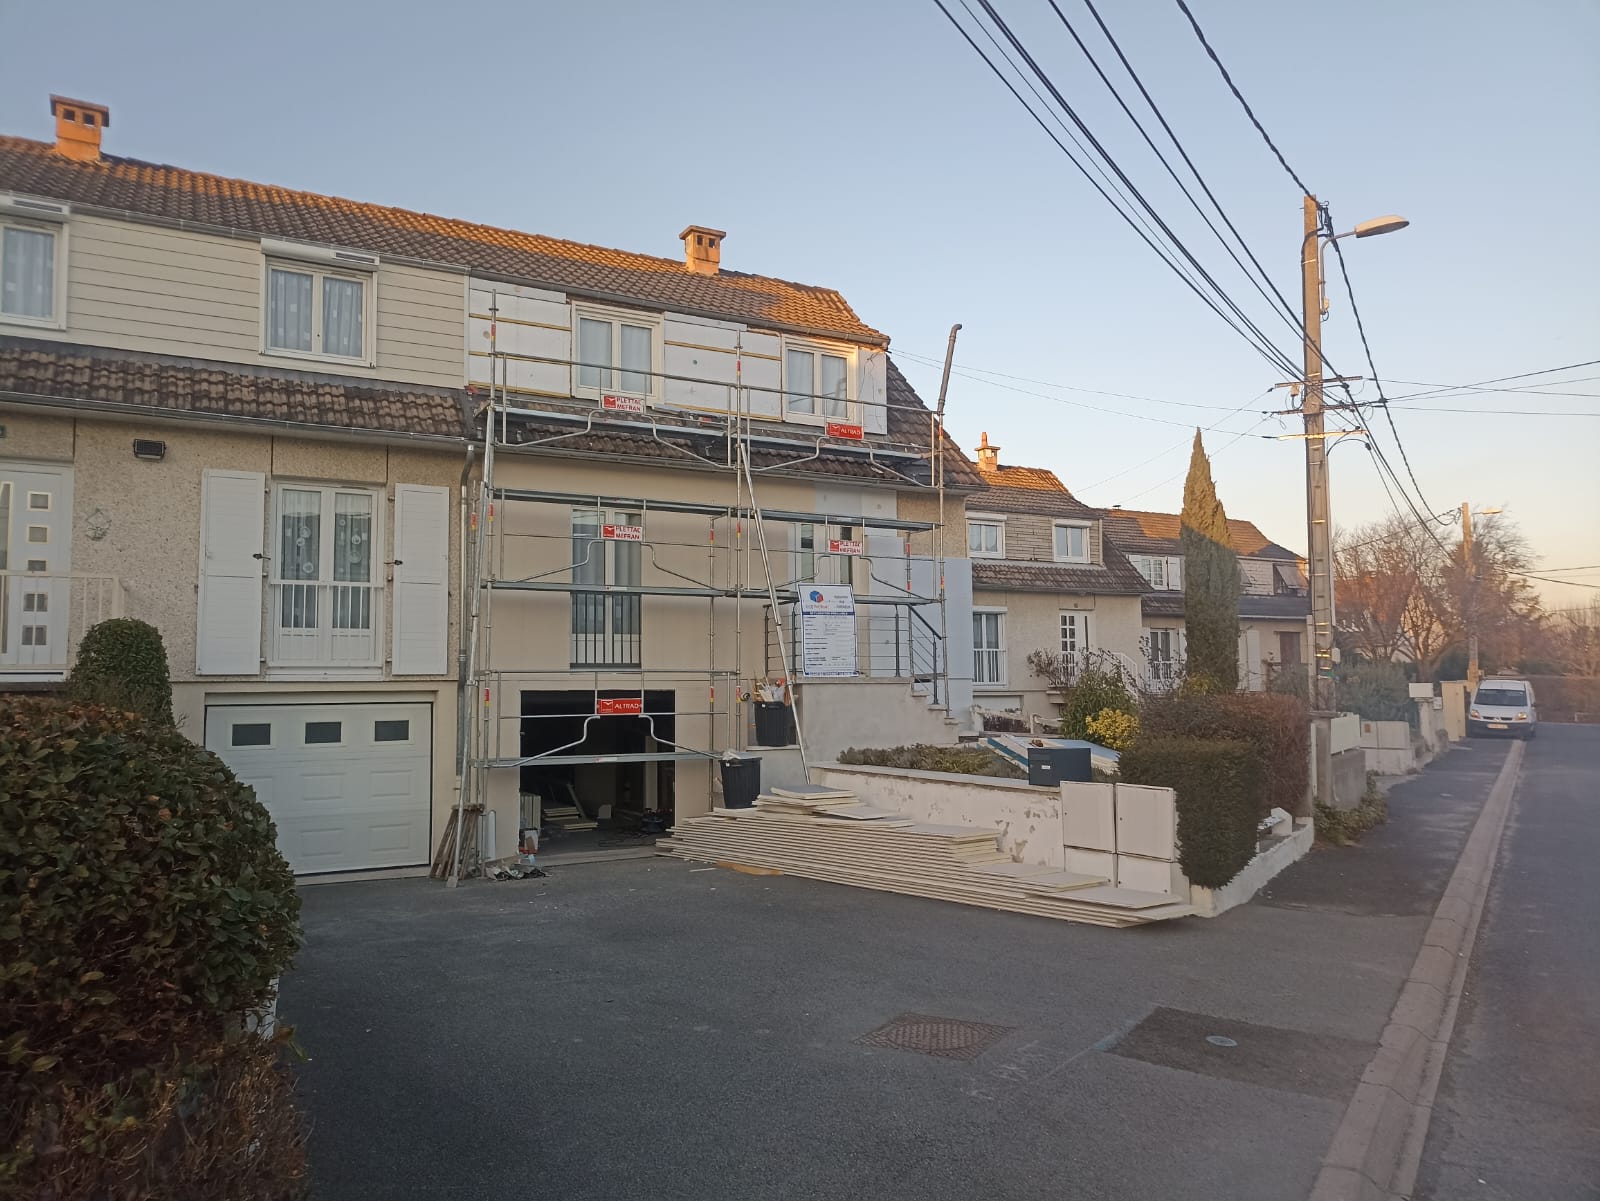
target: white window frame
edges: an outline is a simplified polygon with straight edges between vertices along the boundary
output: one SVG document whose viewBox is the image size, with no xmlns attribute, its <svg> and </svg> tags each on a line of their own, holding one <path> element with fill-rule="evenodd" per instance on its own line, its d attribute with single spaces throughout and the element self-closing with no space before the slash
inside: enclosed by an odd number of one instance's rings
<svg viewBox="0 0 1600 1201">
<path fill-rule="evenodd" d="M 780 384 L 779 393 L 782 419 L 787 422 L 826 426 L 827 422 L 861 423 L 858 390 L 857 347 L 804 339 L 785 337 L 780 348 Z M 843 414 L 830 415 L 816 411 L 821 398 L 812 393 L 812 412 L 789 409 L 789 355 L 791 351 L 811 354 L 813 363 L 812 386 L 816 388 L 820 375 L 819 357 L 825 355 L 843 359 L 845 364 L 846 398 Z"/>
<path fill-rule="evenodd" d="M 1004 559 L 1006 554 L 1005 535 L 1005 515 L 982 513 L 969 513 L 967 517 L 968 548 L 969 558 Z M 973 525 L 994 525 L 997 531 L 997 549 L 993 551 L 973 551 L 971 547 Z"/>
<path fill-rule="evenodd" d="M 270 482 L 270 500 L 264 553 L 269 563 L 266 577 L 267 619 L 264 632 L 267 643 L 266 665 L 270 670 L 291 672 L 364 671 L 382 668 L 385 645 L 384 617 L 387 606 L 389 564 L 385 557 L 385 528 L 390 516 L 384 490 L 368 486 L 274 478 Z M 311 584 L 317 587 L 317 624 L 313 628 L 319 640 L 330 648 L 334 637 L 332 587 L 347 582 L 324 579 L 321 565 L 316 579 L 282 579 L 281 548 L 281 525 L 283 494 L 290 491 L 320 492 L 321 548 L 319 554 L 330 575 L 334 556 L 334 517 L 338 495 L 358 495 L 371 499 L 370 579 L 364 584 L 369 594 L 370 624 L 363 632 L 371 641 L 371 654 L 356 659 L 328 655 L 317 658 L 285 657 L 279 639 L 281 630 L 300 631 L 302 627 L 282 627 L 284 585 Z"/>
<path fill-rule="evenodd" d="M 1085 564 L 1092 562 L 1091 538 L 1092 522 L 1068 520 L 1055 520 L 1052 526 L 1052 554 L 1054 562 Z M 1064 556 L 1060 553 L 1056 533 L 1060 529 L 1078 529 L 1083 531 L 1083 552 L 1081 556 L 1068 555 Z"/>
<path fill-rule="evenodd" d="M 1169 683 L 1177 678 L 1184 660 L 1183 629 L 1176 627 L 1144 627 L 1142 639 L 1151 680 L 1160 683 Z M 1158 635 L 1166 642 L 1166 654 L 1158 659 L 1155 654 Z"/>
<path fill-rule="evenodd" d="M 605 539 L 602 533 L 604 525 L 644 525 L 645 513 L 639 510 L 615 509 L 603 506 L 575 505 L 568 510 L 569 538 L 576 544 L 580 517 L 592 518 L 595 534 L 584 539 L 587 548 L 583 557 L 574 552 L 568 622 L 569 662 L 570 670 L 639 670 L 643 661 L 643 593 L 608 590 L 619 586 L 618 554 L 630 550 L 638 555 L 636 567 L 641 584 L 645 559 L 641 542 Z M 591 582 L 579 581 L 580 569 L 598 561 L 601 579 Z M 587 620 L 600 628 L 580 631 L 579 625 Z M 604 654 L 620 648 L 632 654 Z"/>
<path fill-rule="evenodd" d="M 266 357 L 304 360 L 376 368 L 377 321 L 376 316 L 377 270 L 365 271 L 324 264 L 309 257 L 303 259 L 268 253 L 263 256 L 260 299 L 261 309 L 261 354 Z M 312 312 L 311 321 L 312 349 L 307 351 L 270 345 L 271 273 L 276 270 L 312 276 Z M 362 286 L 362 353 L 356 357 L 323 352 L 323 281 L 328 278 L 358 283 Z"/>
<path fill-rule="evenodd" d="M 572 352 L 571 392 L 574 397 L 598 399 L 605 395 L 621 395 L 659 402 L 663 394 L 661 384 L 664 362 L 664 319 L 661 314 L 575 303 L 571 307 L 571 323 L 570 332 Z M 612 365 L 609 370 L 615 379 L 612 387 L 579 384 L 580 360 L 580 323 L 582 319 L 607 322 L 612 325 Z M 621 339 L 620 326 L 624 324 L 649 329 L 651 342 L 650 369 L 646 390 L 642 392 L 625 389 L 621 386 L 624 370 L 621 365 Z"/>
<path fill-rule="evenodd" d="M 53 258 L 52 313 L 46 317 L 36 317 L 0 311 L 0 324 L 59 330 L 66 330 L 68 271 L 68 227 L 65 222 L 59 223 L 15 218 L 0 210 L 0 256 L 4 253 L 3 229 L 11 228 L 54 237 Z"/>
<path fill-rule="evenodd" d="M 1064 655 L 1086 653 L 1093 648 L 1090 617 L 1092 611 L 1082 610 L 1060 610 L 1058 614 L 1058 628 L 1059 650 Z M 1070 618 L 1074 624 L 1077 632 L 1075 636 L 1076 646 L 1069 647 L 1067 634 Z"/>
<path fill-rule="evenodd" d="M 974 617 L 992 615 L 998 618 L 996 625 L 997 647 L 979 647 L 975 636 L 972 647 L 973 661 L 973 686 L 976 691 L 1005 690 L 1008 684 L 1006 625 L 1007 608 L 1002 607 L 974 606 L 971 611 Z M 996 664 L 997 677 L 993 679 L 980 679 L 982 674 L 978 665 L 980 653 L 992 655 Z"/>
</svg>

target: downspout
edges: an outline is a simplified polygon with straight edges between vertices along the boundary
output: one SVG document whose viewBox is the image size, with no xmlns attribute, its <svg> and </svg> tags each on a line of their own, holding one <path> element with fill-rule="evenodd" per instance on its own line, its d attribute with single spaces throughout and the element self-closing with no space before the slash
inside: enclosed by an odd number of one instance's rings
<svg viewBox="0 0 1600 1201">
<path fill-rule="evenodd" d="M 458 541 L 459 552 L 458 575 L 458 642 L 457 665 L 458 673 L 456 766 L 459 786 L 463 785 L 469 757 L 469 642 L 471 631 L 467 618 L 471 552 L 469 544 L 470 505 L 468 487 L 476 450 L 475 444 L 468 442 L 458 487 L 459 518 Z"/>
<path fill-rule="evenodd" d="M 941 652 L 943 657 L 944 703 L 949 708 L 951 701 L 949 674 L 949 637 L 945 579 L 945 546 L 947 534 L 945 523 L 944 417 L 949 382 L 958 332 L 962 329 L 961 323 L 954 323 L 950 329 L 935 414 L 935 471 L 938 493 L 938 531 L 935 548 L 935 561 L 939 600 Z"/>
</svg>

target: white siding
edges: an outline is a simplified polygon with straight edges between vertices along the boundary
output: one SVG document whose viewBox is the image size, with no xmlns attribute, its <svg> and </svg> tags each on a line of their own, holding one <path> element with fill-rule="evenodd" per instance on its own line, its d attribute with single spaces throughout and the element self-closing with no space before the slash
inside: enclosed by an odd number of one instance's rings
<svg viewBox="0 0 1600 1201">
<path fill-rule="evenodd" d="M 858 380 L 858 398 L 861 414 L 861 422 L 866 433 L 887 434 L 886 385 L 886 355 L 884 351 L 863 349 L 858 354 L 857 364 Z"/>
<path fill-rule="evenodd" d="M 444 675 L 447 666 L 450 506 L 450 489 L 421 485 L 399 484 L 395 485 L 392 672 L 397 675 Z"/>
<path fill-rule="evenodd" d="M 260 670 L 261 648 L 263 545 L 265 522 L 265 475 L 256 472 L 206 470 L 202 482 L 200 569 L 198 599 L 197 673 L 204 675 L 254 675 Z"/>
</svg>

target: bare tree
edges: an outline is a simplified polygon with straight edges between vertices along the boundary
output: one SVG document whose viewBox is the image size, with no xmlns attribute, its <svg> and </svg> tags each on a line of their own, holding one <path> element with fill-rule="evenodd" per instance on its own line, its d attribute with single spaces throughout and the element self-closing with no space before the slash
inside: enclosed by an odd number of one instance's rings
<svg viewBox="0 0 1600 1201">
<path fill-rule="evenodd" d="M 1545 632 L 1547 652 L 1565 675 L 1600 677 L 1600 598 L 1595 598 L 1587 607 L 1564 610 L 1551 616 Z"/>
</svg>

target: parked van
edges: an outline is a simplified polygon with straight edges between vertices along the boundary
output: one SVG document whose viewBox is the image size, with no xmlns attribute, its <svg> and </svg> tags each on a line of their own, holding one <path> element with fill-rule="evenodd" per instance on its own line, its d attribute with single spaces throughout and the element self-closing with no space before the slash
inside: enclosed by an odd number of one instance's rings
<svg viewBox="0 0 1600 1201">
<path fill-rule="evenodd" d="M 1536 736 L 1537 714 L 1533 687 L 1526 680 L 1509 678 L 1488 678 L 1481 681 L 1471 700 L 1468 716 L 1468 736 L 1504 735 L 1513 737 L 1530 738 Z"/>
</svg>

